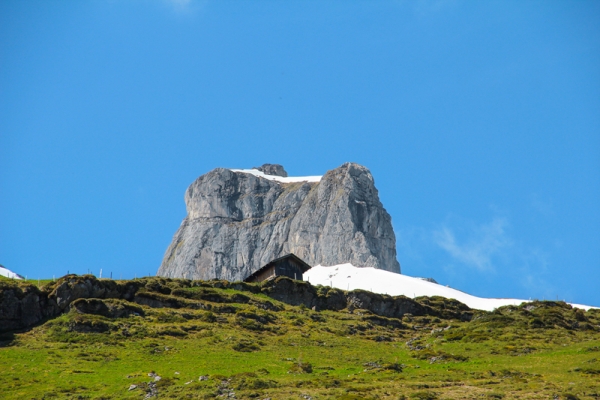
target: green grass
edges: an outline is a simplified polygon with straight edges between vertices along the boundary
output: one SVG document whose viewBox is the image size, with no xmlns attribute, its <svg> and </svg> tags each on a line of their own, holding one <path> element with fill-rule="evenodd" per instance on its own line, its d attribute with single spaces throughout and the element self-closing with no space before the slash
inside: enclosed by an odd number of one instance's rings
<svg viewBox="0 0 600 400">
<path fill-rule="evenodd" d="M 152 308 L 117 300 L 102 300 L 111 307 L 134 307 L 143 312 L 120 318 L 81 313 L 74 309 L 27 332 L 15 334 L 5 339 L 0 348 L 0 382 L 2 399 L 140 399 L 156 391 L 160 398 L 186 399 L 224 398 L 233 394 L 240 399 L 463 399 L 467 398 L 496 399 L 596 399 L 600 398 L 600 312 L 580 312 L 563 303 L 538 302 L 522 307 L 505 307 L 494 313 L 478 313 L 471 322 L 431 317 L 406 317 L 401 321 L 391 318 L 374 323 L 373 314 L 367 310 L 317 311 L 281 303 L 260 293 L 212 287 L 210 282 L 189 288 L 175 280 L 147 279 L 146 292 L 153 295 L 179 299 L 178 308 Z M 191 308 L 200 301 L 206 309 Z M 150 374 L 157 374 L 162 378 L 155 382 Z"/>
<path fill-rule="evenodd" d="M 52 284 L 57 280 L 49 279 L 24 279 L 20 280 L 11 278 L 3 277 L 5 276 L 0 276 L 0 282 L 11 282 L 16 284 L 25 285 L 33 285 L 41 288 L 42 287 L 51 284 Z"/>
</svg>

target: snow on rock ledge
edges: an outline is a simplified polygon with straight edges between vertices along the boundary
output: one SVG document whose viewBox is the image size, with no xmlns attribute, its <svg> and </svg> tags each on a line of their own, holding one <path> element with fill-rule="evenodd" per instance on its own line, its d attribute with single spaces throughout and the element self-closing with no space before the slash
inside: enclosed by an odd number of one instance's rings
<svg viewBox="0 0 600 400">
<path fill-rule="evenodd" d="M 231 169 L 232 172 L 238 172 L 250 174 L 259 177 L 272 181 L 276 181 L 282 183 L 310 182 L 320 182 L 322 176 L 316 176 L 286 177 L 275 175 L 269 175 L 257 169 Z"/>
</svg>

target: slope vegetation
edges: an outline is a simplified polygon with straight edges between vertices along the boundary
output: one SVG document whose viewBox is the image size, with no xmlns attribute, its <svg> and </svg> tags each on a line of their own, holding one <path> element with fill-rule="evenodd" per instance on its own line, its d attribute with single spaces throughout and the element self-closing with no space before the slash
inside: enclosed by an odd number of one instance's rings
<svg viewBox="0 0 600 400">
<path fill-rule="evenodd" d="M 281 278 L 262 284 L 231 283 L 224 281 L 195 281 L 152 278 L 129 281 L 98 280 L 92 276 L 68 276 L 40 287 L 24 282 L 0 281 L 0 347 L 2 398 L 119 399 L 165 398 L 312 399 L 459 399 L 470 398 L 505 399 L 522 398 L 591 399 L 600 397 L 600 311 L 576 309 L 562 302 L 533 302 L 518 306 L 504 306 L 493 312 L 475 311 L 457 301 L 436 297 L 393 297 L 361 291 L 350 292 Z M 38 320 L 19 312 L 38 310 Z"/>
</svg>

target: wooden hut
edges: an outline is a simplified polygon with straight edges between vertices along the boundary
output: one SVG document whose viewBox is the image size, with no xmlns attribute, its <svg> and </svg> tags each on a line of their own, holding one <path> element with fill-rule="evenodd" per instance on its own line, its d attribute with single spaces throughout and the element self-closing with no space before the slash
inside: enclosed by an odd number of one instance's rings
<svg viewBox="0 0 600 400">
<path fill-rule="evenodd" d="M 295 255 L 290 253 L 290 254 L 284 256 L 271 261 L 267 264 L 252 274 L 243 281 L 248 282 L 259 282 L 273 279 L 278 276 L 286 276 L 298 280 L 303 280 L 303 273 L 312 267 Z"/>
</svg>

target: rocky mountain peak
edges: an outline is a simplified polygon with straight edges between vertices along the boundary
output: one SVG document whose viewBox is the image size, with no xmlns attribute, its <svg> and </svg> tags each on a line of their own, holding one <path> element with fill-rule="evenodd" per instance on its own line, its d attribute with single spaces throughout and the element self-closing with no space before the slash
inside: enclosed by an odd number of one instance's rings
<svg viewBox="0 0 600 400">
<path fill-rule="evenodd" d="M 371 173 L 366 167 L 353 163 L 347 163 L 329 171 L 317 181 L 308 179 L 283 177 L 282 173 L 286 174 L 282 166 L 265 164 L 260 171 L 267 175 L 278 174 L 280 181 L 252 173 L 252 170 L 233 170 L 218 168 L 203 175 L 190 185 L 185 194 L 187 214 L 166 252 L 158 272 L 159 276 L 195 279 L 211 279 L 242 280 L 270 261 L 292 252 L 311 265 L 333 265 L 349 263 L 359 267 L 372 267 L 400 273 L 400 265 L 396 259 L 395 238 L 390 217 L 381 204 Z"/>
<path fill-rule="evenodd" d="M 272 175 L 276 176 L 287 177 L 288 175 L 283 166 L 279 164 L 263 164 L 262 166 L 258 167 L 254 167 L 251 169 L 255 169 L 262 172 L 267 175 Z"/>
</svg>

